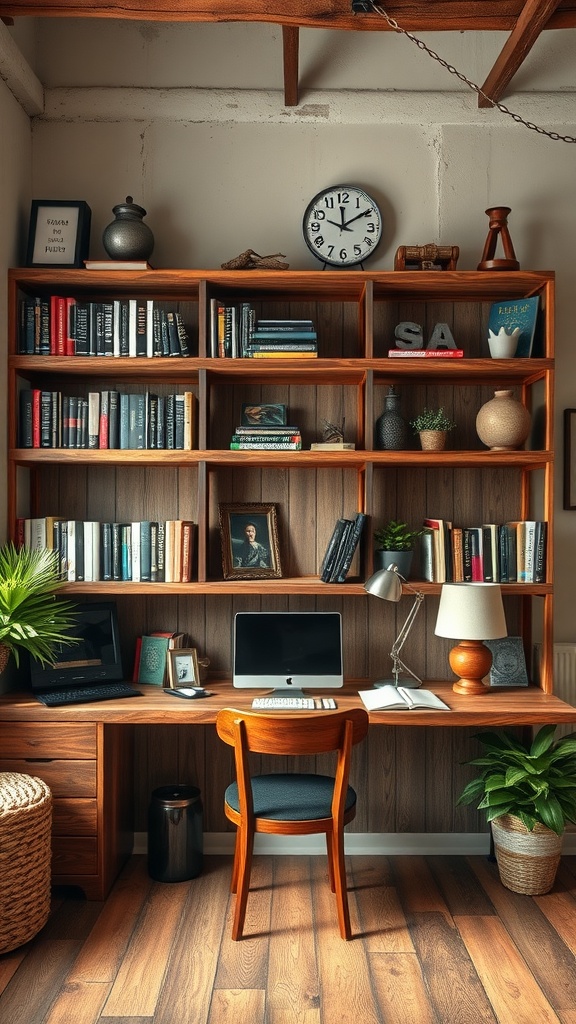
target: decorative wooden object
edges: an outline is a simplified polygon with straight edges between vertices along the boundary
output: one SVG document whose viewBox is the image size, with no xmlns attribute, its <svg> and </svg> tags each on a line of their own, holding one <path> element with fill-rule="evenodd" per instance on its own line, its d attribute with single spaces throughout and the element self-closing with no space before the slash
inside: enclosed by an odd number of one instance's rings
<svg viewBox="0 0 576 1024">
<path fill-rule="evenodd" d="M 431 242 L 423 246 L 400 246 L 395 253 L 394 270 L 456 270 L 459 254 L 459 246 L 439 246 Z"/>
<path fill-rule="evenodd" d="M 491 270 L 520 270 L 520 264 L 516 258 L 507 223 L 507 218 L 511 211 L 509 207 L 493 207 L 485 211 L 489 218 L 489 231 L 484 248 L 481 261 L 477 266 L 478 271 Z M 504 258 L 494 258 L 497 243 L 500 236 L 504 252 Z"/>
</svg>

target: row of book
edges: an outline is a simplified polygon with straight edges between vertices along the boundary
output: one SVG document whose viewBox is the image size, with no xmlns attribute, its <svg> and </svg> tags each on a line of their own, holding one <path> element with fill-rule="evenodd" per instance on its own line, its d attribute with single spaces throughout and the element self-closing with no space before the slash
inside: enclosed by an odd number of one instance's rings
<svg viewBox="0 0 576 1024">
<path fill-rule="evenodd" d="M 277 426 L 262 426 L 237 426 L 231 439 L 230 450 L 302 450 L 302 439 L 300 429 L 289 425 Z"/>
<path fill-rule="evenodd" d="M 421 574 L 424 579 L 437 583 L 449 582 L 546 583 L 547 521 L 512 521 L 502 524 L 485 524 L 475 527 L 455 527 L 446 520 L 426 518 L 423 523 L 425 530 L 420 539 L 421 563 Z"/>
<path fill-rule="evenodd" d="M 254 307 L 248 302 L 237 304 L 227 304 L 212 298 L 210 306 L 210 324 L 209 331 L 210 355 L 215 358 L 265 358 L 284 357 L 313 358 L 317 356 L 317 334 L 313 322 L 308 319 L 257 319 Z"/>
<path fill-rule="evenodd" d="M 114 390 L 91 392 L 85 397 L 64 395 L 58 391 L 46 391 L 39 389 L 22 389 L 19 396 L 19 447 L 24 448 L 108 449 L 173 449 L 190 450 L 196 446 L 196 395 L 189 391 L 162 396 L 150 393 L 125 393 Z"/>
<path fill-rule="evenodd" d="M 358 512 L 353 520 L 345 518 L 339 518 L 336 523 L 320 567 L 320 578 L 322 582 L 331 583 L 343 583 L 351 566 L 352 560 L 360 539 L 366 518 L 364 513 Z"/>
<path fill-rule="evenodd" d="M 190 581 L 195 547 L 195 523 L 186 520 L 115 522 L 68 520 L 57 517 L 18 518 L 16 544 L 33 549 L 48 548 L 58 552 L 61 578 L 69 582 L 117 581 L 178 583 Z"/>
<path fill-rule="evenodd" d="M 132 298 L 100 302 L 84 301 L 71 297 L 52 295 L 48 297 L 26 297 L 20 300 L 19 315 L 19 353 L 30 355 L 134 357 L 190 356 L 190 339 L 182 316 L 179 311 L 165 309 L 152 299 Z"/>
</svg>

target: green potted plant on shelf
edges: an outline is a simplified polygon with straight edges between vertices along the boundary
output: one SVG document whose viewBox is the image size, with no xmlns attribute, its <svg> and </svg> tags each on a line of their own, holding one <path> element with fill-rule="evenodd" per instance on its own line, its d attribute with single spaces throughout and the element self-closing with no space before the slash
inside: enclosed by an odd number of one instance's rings
<svg viewBox="0 0 576 1024">
<path fill-rule="evenodd" d="M 410 571 L 416 540 L 424 533 L 423 529 L 415 530 L 410 530 L 407 523 L 391 520 L 375 531 L 374 536 L 377 544 L 376 557 L 376 569 L 388 568 L 391 564 L 396 564 L 401 575 L 407 579 Z"/>
<path fill-rule="evenodd" d="M 466 785 L 458 800 L 462 804 L 476 803 L 491 825 L 501 882 L 511 890 L 527 894 L 547 893 L 553 884 L 561 853 L 563 833 L 568 822 L 576 822 L 576 732 L 554 741 L 555 725 L 542 726 L 529 745 L 523 743 L 513 734 L 505 730 L 481 733 L 477 737 L 485 748 L 485 754 L 466 763 L 478 768 L 477 776 Z"/>
<path fill-rule="evenodd" d="M 12 652 L 17 667 L 20 662 L 20 650 L 26 650 L 30 657 L 44 664 L 51 663 L 58 644 L 71 644 L 76 642 L 72 629 L 74 621 L 74 607 L 71 602 L 55 599 L 54 592 L 64 583 L 59 574 L 58 558 L 56 552 L 46 549 L 16 548 L 12 543 L 0 547 L 0 672 L 4 671 Z"/>
<path fill-rule="evenodd" d="M 442 407 L 435 409 L 425 408 L 416 418 L 410 421 L 411 428 L 419 435 L 422 449 L 439 451 L 445 449 L 447 433 L 456 427 L 456 423 L 449 418 Z"/>
</svg>

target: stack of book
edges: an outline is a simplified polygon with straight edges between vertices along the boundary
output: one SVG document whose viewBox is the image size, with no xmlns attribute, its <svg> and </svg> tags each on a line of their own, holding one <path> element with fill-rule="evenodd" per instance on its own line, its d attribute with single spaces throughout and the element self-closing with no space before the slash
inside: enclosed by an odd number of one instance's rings
<svg viewBox="0 0 576 1024">
<path fill-rule="evenodd" d="M 318 353 L 317 344 L 317 333 L 311 320 L 279 320 L 258 319 L 251 333 L 244 354 L 247 358 L 316 358 Z"/>
<path fill-rule="evenodd" d="M 61 577 L 69 582 L 115 581 L 184 583 L 191 581 L 195 539 L 195 523 L 183 520 L 118 522 L 76 521 L 51 516 L 30 519 L 22 518 L 17 520 L 16 545 L 34 549 L 49 548 L 58 552 Z"/>
<path fill-rule="evenodd" d="M 331 583 L 343 583 L 350 568 L 354 554 L 358 545 L 366 517 L 364 513 L 358 512 L 354 519 L 338 518 L 321 564 L 320 577 L 322 582 Z"/>
<path fill-rule="evenodd" d="M 437 583 L 452 582 L 546 583 L 546 555 L 547 521 L 512 521 L 501 524 L 485 524 L 474 527 L 455 527 L 446 520 L 426 518 L 424 522 L 425 531 L 420 540 L 421 560 L 421 573 L 424 579 Z"/>
<path fill-rule="evenodd" d="M 303 448 L 300 428 L 287 425 L 267 426 L 263 425 L 257 426 L 240 426 L 236 427 L 230 443 L 230 450 L 284 450 L 299 451 Z"/>
<path fill-rule="evenodd" d="M 150 634 L 141 636 L 136 639 L 134 663 L 132 678 L 134 683 L 145 683 L 165 687 L 169 686 L 168 660 L 170 651 L 184 648 L 187 634 L 164 631 L 155 631 Z"/>
</svg>

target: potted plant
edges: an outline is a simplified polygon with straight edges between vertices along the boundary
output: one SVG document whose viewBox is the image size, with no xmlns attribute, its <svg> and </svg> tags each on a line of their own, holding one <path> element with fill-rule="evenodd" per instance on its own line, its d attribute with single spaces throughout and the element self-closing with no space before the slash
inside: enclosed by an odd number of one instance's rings
<svg viewBox="0 0 576 1024">
<path fill-rule="evenodd" d="M 486 749 L 484 755 L 467 763 L 478 768 L 477 777 L 467 784 L 459 798 L 459 803 L 469 804 L 478 800 L 477 807 L 485 812 L 487 820 L 491 825 L 501 881 L 508 889 L 526 894 L 546 893 L 552 887 L 560 858 L 564 830 L 567 822 L 576 822 L 576 732 L 554 741 L 555 725 L 544 725 L 528 747 L 507 730 L 482 733 L 477 737 Z"/>
<path fill-rule="evenodd" d="M 396 564 L 401 575 L 406 578 L 409 574 L 416 540 L 422 535 L 424 529 L 410 530 L 407 523 L 392 520 L 375 531 L 374 536 L 377 543 L 377 568 L 388 568 L 391 564 Z"/>
<path fill-rule="evenodd" d="M 443 407 L 436 409 L 425 408 L 410 424 L 415 433 L 419 434 L 422 450 L 443 450 L 445 446 L 447 433 L 456 427 L 456 423 L 445 414 Z"/>
<path fill-rule="evenodd" d="M 11 652 L 18 667 L 20 660 L 20 650 L 26 650 L 30 656 L 43 664 L 51 664 L 57 644 L 76 642 L 71 630 L 74 622 L 74 611 L 71 602 L 54 599 L 54 591 L 64 583 L 59 574 L 58 558 L 55 551 L 44 549 L 17 548 L 10 543 L 0 547 L 0 672 L 4 671 Z"/>
</svg>

